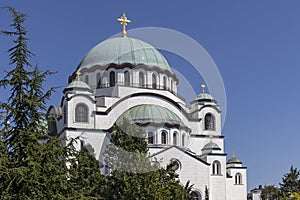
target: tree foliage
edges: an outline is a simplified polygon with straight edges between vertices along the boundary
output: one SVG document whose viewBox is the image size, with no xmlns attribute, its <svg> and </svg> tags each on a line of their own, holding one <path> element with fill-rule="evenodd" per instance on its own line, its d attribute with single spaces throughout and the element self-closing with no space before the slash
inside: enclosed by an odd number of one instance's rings
<svg viewBox="0 0 300 200">
<path fill-rule="evenodd" d="M 74 184 L 74 189 L 78 192 L 79 196 L 76 197 L 79 199 L 104 199 L 101 197 L 103 192 L 105 183 L 105 177 L 101 175 L 100 166 L 99 162 L 95 158 L 94 150 L 90 144 L 85 144 L 81 149 L 76 155 L 76 163 L 71 164 L 71 171 L 72 176 L 70 181 Z"/>
<path fill-rule="evenodd" d="M 285 174 L 282 178 L 282 182 L 278 184 L 281 186 L 278 188 L 273 185 L 267 186 L 265 186 L 262 190 L 261 196 L 262 200 L 277 200 L 275 199 L 282 200 L 295 199 L 299 199 L 300 187 L 300 182 L 299 175 L 300 173 L 298 169 L 291 166 L 289 172 Z"/>
<path fill-rule="evenodd" d="M 261 196 L 262 200 L 278 200 L 279 198 L 280 190 L 276 187 L 274 186 L 276 185 L 272 185 L 268 186 L 264 186 L 264 188 L 262 190 Z"/>
<path fill-rule="evenodd" d="M 106 191 L 108 191 L 105 197 L 108 199 L 181 199 L 189 199 L 189 193 L 191 189 L 188 182 L 184 188 L 179 183 L 178 175 L 173 168 L 172 162 L 166 169 L 159 167 L 159 165 L 152 163 L 147 155 L 148 149 L 145 140 L 145 134 L 142 129 L 132 124 L 128 121 L 124 119 L 123 123 L 116 127 L 111 137 L 111 143 L 108 147 L 105 153 L 105 161 L 109 166 L 111 170 L 111 176 L 107 176 Z"/>
<path fill-rule="evenodd" d="M 60 138 L 49 137 L 47 133 L 47 126 L 45 123 L 46 116 L 45 115 L 46 103 L 55 88 L 51 88 L 45 92 L 43 88 L 43 83 L 48 75 L 53 73 L 49 71 L 41 72 L 37 66 L 33 67 L 29 60 L 34 55 L 29 50 L 27 46 L 28 37 L 26 37 L 27 31 L 23 26 L 25 15 L 18 13 L 13 7 L 6 7 L 12 15 L 13 22 L 11 25 L 14 31 L 0 31 L 3 35 L 12 37 L 14 46 L 8 50 L 10 57 L 10 68 L 4 77 L 0 82 L 0 86 L 5 89 L 10 91 L 10 95 L 7 102 L 0 102 L 0 108 L 6 115 L 1 122 L 1 170 L 0 194 L 2 199 L 63 199 L 71 197 L 75 192 L 67 177 L 68 171 L 67 165 L 74 151 L 70 146 L 62 147 Z"/>
<path fill-rule="evenodd" d="M 280 183 L 280 192 L 282 197 L 289 197 L 291 193 L 296 192 L 300 192 L 300 187 L 299 172 L 300 174 L 299 170 L 298 170 L 292 166 L 291 165 L 290 172 L 284 175 L 282 179 L 282 183 Z"/>
</svg>

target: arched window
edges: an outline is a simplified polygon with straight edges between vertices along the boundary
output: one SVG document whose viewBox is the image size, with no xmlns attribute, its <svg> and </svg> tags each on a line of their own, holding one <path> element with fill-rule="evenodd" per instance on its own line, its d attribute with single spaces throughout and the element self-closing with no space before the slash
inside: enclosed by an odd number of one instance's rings
<svg viewBox="0 0 300 200">
<path fill-rule="evenodd" d="M 212 113 L 207 113 L 205 116 L 205 121 L 204 119 L 205 123 L 205 130 L 215 130 L 215 119 L 214 115 L 210 114 Z"/>
<path fill-rule="evenodd" d="M 177 145 L 177 134 L 178 136 L 177 132 L 174 132 L 173 135 L 173 145 Z"/>
<path fill-rule="evenodd" d="M 96 82 L 97 80 L 97 88 L 100 88 L 101 86 L 101 74 L 99 73 L 97 73 Z"/>
<path fill-rule="evenodd" d="M 141 72 L 139 72 L 139 87 L 144 87 L 144 83 L 145 85 L 144 80 L 144 74 Z"/>
<path fill-rule="evenodd" d="M 68 123 L 67 122 L 67 113 L 66 106 L 64 106 L 63 109 L 63 119 L 64 117 L 63 121 L 64 119 L 64 124 Z"/>
<path fill-rule="evenodd" d="M 157 78 L 155 74 L 152 74 L 152 88 L 155 89 L 157 88 Z"/>
<path fill-rule="evenodd" d="M 129 71 L 125 71 L 124 76 L 125 82 L 125 86 L 130 86 L 130 75 Z"/>
<path fill-rule="evenodd" d="M 182 146 L 186 145 L 185 144 L 185 135 L 183 133 L 182 138 Z"/>
<path fill-rule="evenodd" d="M 173 80 L 170 81 L 170 87 L 171 85 L 170 89 L 172 93 L 173 91 Z"/>
<path fill-rule="evenodd" d="M 48 127 L 48 131 L 49 135 L 53 135 L 57 133 L 57 128 L 55 119 L 52 117 L 47 119 Z"/>
<path fill-rule="evenodd" d="M 221 173 L 221 165 L 219 161 L 214 161 L 212 167 L 212 174 L 215 175 L 220 175 Z"/>
<path fill-rule="evenodd" d="M 81 103 L 77 104 L 77 105 L 75 109 L 75 122 L 88 122 L 88 109 L 87 105 L 83 104 L 84 103 Z"/>
<path fill-rule="evenodd" d="M 154 136 L 152 132 L 149 132 L 148 135 L 148 144 L 154 144 Z"/>
<path fill-rule="evenodd" d="M 161 144 L 167 144 L 167 134 L 164 130 L 161 134 Z"/>
<path fill-rule="evenodd" d="M 89 84 L 89 78 L 87 74 L 85 77 L 85 83 L 88 84 Z"/>
<path fill-rule="evenodd" d="M 166 90 L 167 88 L 167 80 L 165 76 L 163 78 L 163 89 Z"/>
<path fill-rule="evenodd" d="M 235 184 L 239 185 L 242 184 L 242 175 L 239 173 L 238 172 L 235 176 Z"/>
<path fill-rule="evenodd" d="M 112 71 L 110 73 L 110 80 L 109 84 L 110 82 L 110 87 L 115 86 L 116 79 L 115 74 L 115 73 L 116 72 Z"/>
<path fill-rule="evenodd" d="M 194 200 L 202 200 L 201 194 L 197 191 L 192 191 L 190 194 L 191 199 Z"/>
</svg>

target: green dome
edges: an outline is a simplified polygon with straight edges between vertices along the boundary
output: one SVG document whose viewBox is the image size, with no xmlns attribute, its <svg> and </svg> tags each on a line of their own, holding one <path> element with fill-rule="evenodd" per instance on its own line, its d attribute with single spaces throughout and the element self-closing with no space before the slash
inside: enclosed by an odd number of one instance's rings
<svg viewBox="0 0 300 200">
<path fill-rule="evenodd" d="M 118 118 L 117 123 L 122 121 L 123 117 L 132 122 L 137 123 L 145 124 L 146 123 L 166 123 L 177 124 L 181 124 L 181 119 L 174 113 L 168 109 L 164 107 L 156 105 L 149 104 L 145 104 L 143 105 L 139 105 L 132 108 L 126 111 Z"/>
<path fill-rule="evenodd" d="M 201 93 L 199 94 L 198 94 L 194 100 L 214 100 L 214 97 L 211 95 L 207 93 Z"/>
<path fill-rule="evenodd" d="M 228 164 L 242 164 L 242 163 L 237 157 L 233 157 L 229 159 L 227 163 Z"/>
<path fill-rule="evenodd" d="M 118 37 L 114 38 L 110 38 L 100 43 L 91 49 L 83 59 L 77 68 L 77 70 L 85 68 L 90 68 L 96 65 L 105 66 L 112 63 L 117 64 L 130 63 L 134 65 L 140 64 L 144 64 L 150 67 L 154 66 L 158 67 L 162 69 L 171 71 L 168 63 L 164 57 L 159 51 L 149 44 L 140 40 L 132 38 L 126 37 Z"/>
<path fill-rule="evenodd" d="M 72 88 L 76 88 L 87 89 L 91 90 L 91 89 L 85 82 L 79 81 L 74 81 L 70 83 L 66 88 L 67 89 Z"/>
<path fill-rule="evenodd" d="M 217 144 L 213 142 L 210 142 L 206 144 L 202 150 L 221 150 L 221 149 Z"/>
</svg>

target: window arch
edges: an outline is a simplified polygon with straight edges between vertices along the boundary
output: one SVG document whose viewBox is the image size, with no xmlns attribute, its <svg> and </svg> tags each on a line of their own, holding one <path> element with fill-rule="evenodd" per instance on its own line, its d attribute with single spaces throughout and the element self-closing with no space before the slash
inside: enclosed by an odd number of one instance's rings
<svg viewBox="0 0 300 200">
<path fill-rule="evenodd" d="M 129 71 L 125 71 L 124 74 L 124 79 L 125 83 L 124 81 L 125 85 L 126 86 L 130 86 L 130 75 Z"/>
<path fill-rule="evenodd" d="M 161 134 L 161 144 L 167 144 L 167 134 L 164 130 Z"/>
<path fill-rule="evenodd" d="M 89 76 L 87 74 L 85 77 L 85 83 L 88 84 L 89 84 Z"/>
<path fill-rule="evenodd" d="M 212 174 L 215 175 L 220 175 L 221 173 L 221 165 L 219 161 L 214 161 L 212 167 Z"/>
<path fill-rule="evenodd" d="M 178 133 L 176 132 L 174 132 L 173 135 L 173 145 L 177 145 L 177 137 Z"/>
<path fill-rule="evenodd" d="M 109 82 L 111 87 L 114 86 L 115 86 L 116 80 L 115 73 L 116 72 L 112 71 L 110 73 L 110 82 Z"/>
<path fill-rule="evenodd" d="M 97 84 L 97 88 L 100 88 L 101 86 L 101 74 L 99 73 L 97 73 L 96 78 Z"/>
<path fill-rule="evenodd" d="M 190 194 L 191 199 L 194 200 L 202 200 L 202 198 L 200 192 L 196 191 L 192 191 Z"/>
<path fill-rule="evenodd" d="M 157 78 L 155 74 L 152 74 L 152 88 L 155 89 L 157 88 Z"/>
<path fill-rule="evenodd" d="M 154 144 L 154 136 L 152 132 L 149 132 L 148 135 L 148 144 Z"/>
<path fill-rule="evenodd" d="M 235 176 L 235 184 L 239 185 L 242 184 L 242 175 L 239 173 L 238 172 Z"/>
<path fill-rule="evenodd" d="M 213 114 L 209 113 L 208 112 L 205 116 L 205 121 L 204 119 L 205 123 L 204 121 L 205 125 L 204 123 L 205 127 L 205 130 L 215 130 L 215 118 Z"/>
<path fill-rule="evenodd" d="M 55 117 L 50 117 L 50 119 L 49 117 L 47 121 L 48 125 L 48 131 L 49 135 L 53 135 L 57 133 L 57 129 L 56 122 L 54 118 Z"/>
<path fill-rule="evenodd" d="M 163 89 L 166 90 L 167 88 L 167 80 L 165 75 L 163 78 Z"/>
<path fill-rule="evenodd" d="M 86 104 L 80 103 L 78 104 L 77 105 L 75 109 L 75 122 L 88 122 L 88 108 Z"/>
<path fill-rule="evenodd" d="M 185 144 L 185 135 L 183 133 L 182 137 L 182 141 L 180 142 L 182 142 L 182 146 L 186 145 Z"/>
<path fill-rule="evenodd" d="M 143 72 L 139 72 L 139 87 L 144 87 L 145 82 L 144 81 L 144 76 Z"/>
</svg>

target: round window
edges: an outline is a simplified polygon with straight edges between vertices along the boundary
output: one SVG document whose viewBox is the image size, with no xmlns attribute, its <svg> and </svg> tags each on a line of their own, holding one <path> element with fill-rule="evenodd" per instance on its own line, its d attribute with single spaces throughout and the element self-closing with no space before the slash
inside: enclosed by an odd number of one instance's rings
<svg viewBox="0 0 300 200">
<path fill-rule="evenodd" d="M 170 160 L 170 165 L 171 169 L 176 170 L 174 171 L 179 170 L 181 169 L 181 164 L 179 160 L 174 158 Z"/>
</svg>

